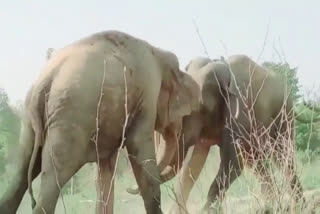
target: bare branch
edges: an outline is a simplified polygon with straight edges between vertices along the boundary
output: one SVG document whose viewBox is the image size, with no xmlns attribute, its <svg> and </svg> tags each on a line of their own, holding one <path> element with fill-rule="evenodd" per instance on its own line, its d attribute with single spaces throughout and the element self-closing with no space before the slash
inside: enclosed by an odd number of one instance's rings
<svg viewBox="0 0 320 214">
<path fill-rule="evenodd" d="M 112 184 L 115 178 L 117 168 L 119 159 L 120 153 L 121 148 L 124 146 L 125 139 L 126 129 L 128 122 L 130 114 L 128 112 L 128 91 L 126 73 L 127 69 L 126 65 L 124 65 L 123 74 L 125 90 L 125 119 L 122 131 L 122 140 L 119 148 L 117 153 L 114 170 L 111 180 L 111 184 Z M 107 203 L 108 203 L 111 193 L 112 187 L 110 184 L 110 186 L 107 198 Z"/>
<path fill-rule="evenodd" d="M 207 49 L 200 33 L 199 28 L 194 19 L 193 22 L 193 23 L 196 30 L 196 32 L 198 36 L 204 50 L 205 55 L 208 57 L 209 57 L 209 55 Z"/>
</svg>

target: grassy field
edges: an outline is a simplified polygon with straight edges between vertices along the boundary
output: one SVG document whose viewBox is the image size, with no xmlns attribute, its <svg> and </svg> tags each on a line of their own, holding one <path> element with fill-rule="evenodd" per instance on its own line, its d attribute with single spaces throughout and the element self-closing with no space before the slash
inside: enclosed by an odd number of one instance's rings
<svg viewBox="0 0 320 214">
<path fill-rule="evenodd" d="M 75 188 L 78 188 L 75 194 L 64 194 L 63 198 L 65 206 L 65 210 L 60 196 L 57 206 L 56 213 L 66 213 L 73 213 L 82 214 L 94 213 L 96 196 L 95 185 L 95 170 L 95 165 L 87 165 L 78 172 L 77 181 Z M 251 172 L 252 171 L 246 169 L 244 174 L 233 184 L 229 190 L 225 201 L 223 205 L 225 213 L 257 213 L 257 204 L 259 204 L 261 195 L 259 182 Z M 141 196 L 131 195 L 126 192 L 126 188 L 130 187 L 136 183 L 134 178 L 130 170 L 126 165 L 126 160 L 122 159 L 122 173 L 116 177 L 115 190 L 115 214 L 127 213 L 129 209 L 137 213 L 145 213 L 143 203 Z M 188 204 L 188 209 L 190 213 L 198 213 L 206 198 L 208 189 L 217 171 L 219 163 L 219 155 L 218 148 L 212 148 L 210 154 L 209 158 L 191 194 Z M 310 164 L 303 164 L 301 160 L 302 154 L 298 154 L 299 166 L 299 174 L 310 206 L 320 200 L 320 158 L 315 160 Z M 176 179 L 166 183 L 161 186 L 162 196 L 162 206 L 164 211 L 167 211 L 174 202 L 172 189 L 174 188 Z M 17 214 L 27 214 L 31 213 L 31 205 L 29 195 L 26 194 L 18 210 Z M 0 194 L 1 196 L 10 180 L 10 173 L 8 173 L 0 183 Z M 34 185 L 35 193 L 39 188 L 39 179 L 36 179 Z M 320 213 L 319 204 L 316 213 Z"/>
</svg>

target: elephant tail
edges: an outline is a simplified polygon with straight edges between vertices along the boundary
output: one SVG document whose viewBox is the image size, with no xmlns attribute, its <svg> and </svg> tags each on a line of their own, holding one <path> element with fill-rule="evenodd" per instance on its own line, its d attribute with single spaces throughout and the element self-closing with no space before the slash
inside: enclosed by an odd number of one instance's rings
<svg viewBox="0 0 320 214">
<path fill-rule="evenodd" d="M 43 124 L 42 115 L 44 115 L 45 103 L 45 97 L 44 91 L 40 90 L 39 92 L 33 94 L 30 105 L 31 121 L 32 127 L 34 131 L 35 135 L 35 140 L 32 153 L 31 156 L 28 169 L 28 190 L 31 198 L 32 208 L 34 208 L 36 204 L 36 202 L 33 194 L 32 185 L 32 175 L 34 166 L 40 146 L 44 140 Z"/>
<path fill-rule="evenodd" d="M 31 198 L 32 208 L 35 208 L 36 202 L 33 194 L 32 185 L 32 176 L 33 170 L 37 156 L 40 148 L 45 139 L 44 126 L 45 111 L 46 109 L 47 96 L 50 92 L 53 80 L 55 76 L 60 70 L 60 69 L 68 58 L 64 57 L 60 59 L 58 58 L 48 63 L 43 74 L 38 81 L 37 84 L 32 87 L 32 92 L 30 95 L 28 102 L 28 107 L 31 118 L 30 117 L 32 127 L 34 131 L 35 135 L 35 139 L 32 153 L 29 164 L 28 171 L 28 190 Z"/>
<path fill-rule="evenodd" d="M 46 98 L 47 94 L 46 94 L 50 89 L 52 81 L 49 78 L 45 80 L 45 84 L 41 84 L 41 88 L 37 88 L 37 89 L 33 91 L 29 106 L 29 112 L 30 110 L 32 128 L 33 128 L 35 135 L 35 139 L 33 149 L 30 160 L 28 170 L 28 190 L 31 198 L 32 208 L 34 208 L 36 204 L 36 202 L 33 194 L 32 185 L 32 175 L 34 167 L 38 152 L 44 141 L 44 123 L 43 119 L 45 114 L 46 104 Z"/>
</svg>

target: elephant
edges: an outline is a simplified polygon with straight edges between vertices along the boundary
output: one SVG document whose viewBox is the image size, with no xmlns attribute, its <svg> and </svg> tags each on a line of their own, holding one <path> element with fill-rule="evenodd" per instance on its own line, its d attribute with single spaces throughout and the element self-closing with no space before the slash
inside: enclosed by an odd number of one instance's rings
<svg viewBox="0 0 320 214">
<path fill-rule="evenodd" d="M 182 117 L 200 108 L 200 90 L 196 82 L 187 74 L 180 70 L 177 57 L 173 53 L 153 46 L 147 42 L 123 32 L 111 30 L 96 33 L 74 42 L 60 49 L 56 49 L 44 66 L 42 71 L 27 93 L 20 142 L 19 157 L 16 174 L 0 201 L 0 213 L 15 213 L 28 187 L 32 202 L 33 213 L 37 214 L 42 213 L 53 214 L 61 188 L 84 164 L 91 162 L 97 162 L 98 176 L 96 213 L 113 213 L 113 198 L 114 194 L 113 179 L 118 150 L 122 147 L 126 147 L 136 180 L 139 185 L 147 214 L 161 213 L 160 170 L 155 161 L 154 131 L 161 133 L 165 139 L 176 136 L 182 124 Z M 40 192 L 36 203 L 33 196 L 32 182 L 40 173 L 41 177 Z"/>
<path fill-rule="evenodd" d="M 199 110 L 183 117 L 183 123 L 179 141 L 179 148 L 172 157 L 166 171 L 162 176 L 167 179 L 161 181 L 169 180 L 176 175 L 179 170 L 179 183 L 176 188 L 177 204 L 170 209 L 172 213 L 184 213 L 186 209 L 186 203 L 191 190 L 205 163 L 211 146 L 218 145 L 220 149 L 220 164 L 218 172 L 210 187 L 205 205 L 202 210 L 206 212 L 210 211 L 218 198 L 222 199 L 225 193 L 236 178 L 241 175 L 244 166 L 252 167 L 262 181 L 262 192 L 268 191 L 271 184 L 270 175 L 266 169 L 265 160 L 270 157 L 280 167 L 284 167 L 285 174 L 291 180 L 291 187 L 295 192 L 297 202 L 303 199 L 303 190 L 294 168 L 294 160 L 293 153 L 294 147 L 293 138 L 294 120 L 293 101 L 290 95 L 290 87 L 285 86 L 286 81 L 277 74 L 264 68 L 245 55 L 231 55 L 227 60 L 223 58 L 214 60 L 206 57 L 199 57 L 192 59 L 186 68 L 186 72 L 198 83 L 201 91 L 201 102 Z M 192 146 L 193 148 L 190 158 L 185 160 L 186 153 Z M 283 153 L 287 158 L 288 164 L 283 166 Z M 130 193 L 139 192 L 130 189 Z"/>
</svg>

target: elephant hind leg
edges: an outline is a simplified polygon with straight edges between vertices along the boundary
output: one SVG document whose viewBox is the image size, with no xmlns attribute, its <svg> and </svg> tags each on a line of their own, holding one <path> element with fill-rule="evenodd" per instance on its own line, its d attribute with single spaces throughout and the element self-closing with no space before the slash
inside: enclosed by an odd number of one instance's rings
<svg viewBox="0 0 320 214">
<path fill-rule="evenodd" d="M 15 173 L 14 177 L 10 183 L 7 190 L 3 196 L 0 201 L 0 213 L 5 213 L 10 214 L 16 213 L 20 203 L 28 186 L 27 177 L 27 173 L 33 146 L 34 142 L 34 134 L 33 130 L 31 126 L 28 122 L 24 121 L 21 136 L 20 135 L 21 143 L 17 156 L 19 159 L 16 167 L 17 171 Z M 33 170 L 32 179 L 36 178 L 40 172 L 41 168 L 41 148 L 37 155 L 34 168 Z"/>
<path fill-rule="evenodd" d="M 254 172 L 257 176 L 259 178 L 261 185 L 261 192 L 264 197 L 268 202 L 276 192 L 277 190 L 274 188 L 273 183 L 274 180 L 272 175 L 269 170 L 268 166 L 265 162 L 265 160 L 261 158 L 262 159 L 257 158 L 259 159 L 255 159 L 256 164 L 254 167 L 253 164 L 248 164 L 249 167 L 253 168 Z"/>
<path fill-rule="evenodd" d="M 86 138 L 82 134 L 84 132 L 70 125 L 69 127 L 57 127 L 51 128 L 48 132 L 46 141 L 43 149 L 42 164 L 41 174 L 40 193 L 35 207 L 33 211 L 34 214 L 54 214 L 57 201 L 61 190 L 65 184 L 85 163 L 87 159 L 86 157 L 87 149 L 85 146 L 87 143 Z"/>
<path fill-rule="evenodd" d="M 114 177 L 115 169 L 115 164 L 117 153 L 113 153 L 115 154 L 109 159 L 103 160 L 101 160 L 99 164 L 99 168 L 97 176 L 97 194 L 96 213 L 99 214 L 112 214 L 113 212 L 114 196 L 114 180 L 112 180 L 113 175 Z"/>
<path fill-rule="evenodd" d="M 290 178 L 289 179 L 291 178 L 290 186 L 292 191 L 295 193 L 295 201 L 298 202 L 305 202 L 305 199 L 303 193 L 303 189 L 300 181 L 299 178 L 295 172 L 296 171 L 289 170 L 292 172 L 287 173 L 286 176 Z"/>
<path fill-rule="evenodd" d="M 283 160 L 283 158 L 276 158 L 276 163 L 280 169 L 282 169 L 286 178 L 286 180 L 290 182 L 290 188 L 294 196 L 296 202 L 305 202 L 305 199 L 303 195 L 303 189 L 298 176 L 296 173 L 296 170 L 294 164 L 294 158 L 292 153 L 289 158 L 288 156 L 286 157 L 290 159 L 288 160 Z"/>
<path fill-rule="evenodd" d="M 296 171 L 295 164 L 295 145 L 294 147 L 295 142 L 294 119 L 292 113 L 286 113 L 289 114 L 285 116 L 289 117 L 283 122 L 278 125 L 278 137 L 276 143 L 277 143 L 276 150 L 276 154 L 274 157 L 275 161 L 279 168 L 283 170 L 285 176 L 290 183 L 290 187 L 296 201 L 297 202 L 305 202 L 305 199 L 303 195 L 303 189 Z M 287 108 L 291 111 L 292 107 L 290 104 Z"/>
<path fill-rule="evenodd" d="M 285 175 L 290 181 L 290 186 L 293 193 L 295 193 L 295 198 L 296 202 L 305 202 L 305 199 L 303 195 L 303 189 L 299 178 L 297 175 L 296 170 L 294 166 L 294 158 L 292 157 L 287 166 L 285 170 Z"/>
</svg>

